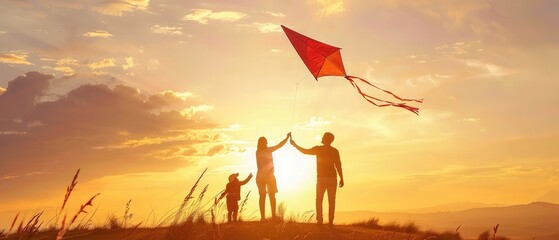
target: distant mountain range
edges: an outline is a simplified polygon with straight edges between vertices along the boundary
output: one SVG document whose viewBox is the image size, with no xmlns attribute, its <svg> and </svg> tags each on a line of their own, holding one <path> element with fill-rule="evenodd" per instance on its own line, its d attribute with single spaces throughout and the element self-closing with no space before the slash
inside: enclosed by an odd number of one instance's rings
<svg viewBox="0 0 559 240">
<path fill-rule="evenodd" d="M 346 223 L 369 219 L 373 217 L 380 219 L 381 223 L 395 222 L 400 223 L 414 222 L 423 229 L 431 229 L 439 231 L 454 231 L 460 225 L 459 231 L 463 237 L 470 238 L 476 238 L 482 232 L 490 229 L 499 223 L 498 235 L 502 235 L 517 240 L 532 240 L 534 236 L 538 240 L 559 240 L 559 204 L 544 202 L 534 202 L 529 204 L 497 207 L 484 207 L 458 211 L 441 211 L 429 213 L 376 212 L 366 211 L 362 211 L 340 212 L 336 213 L 336 222 L 341 223 Z"/>
</svg>

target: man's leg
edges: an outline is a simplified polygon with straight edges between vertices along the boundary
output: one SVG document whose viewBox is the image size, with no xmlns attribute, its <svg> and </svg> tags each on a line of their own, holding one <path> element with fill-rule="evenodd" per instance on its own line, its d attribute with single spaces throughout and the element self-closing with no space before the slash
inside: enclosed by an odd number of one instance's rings
<svg viewBox="0 0 559 240">
<path fill-rule="evenodd" d="M 326 189 L 323 182 L 317 180 L 316 191 L 316 217 L 318 225 L 323 223 L 323 214 L 322 205 L 324 194 L 324 193 Z"/>
<path fill-rule="evenodd" d="M 329 224 L 332 225 L 333 223 L 335 211 L 335 206 L 336 202 L 335 197 L 336 199 L 337 184 L 336 186 L 337 182 L 335 178 L 334 180 L 328 183 L 327 190 L 328 194 L 329 210 Z"/>
</svg>

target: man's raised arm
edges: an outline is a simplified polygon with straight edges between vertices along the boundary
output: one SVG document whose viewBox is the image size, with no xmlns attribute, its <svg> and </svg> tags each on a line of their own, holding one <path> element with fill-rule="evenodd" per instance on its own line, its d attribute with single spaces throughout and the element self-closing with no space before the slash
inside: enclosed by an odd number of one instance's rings
<svg viewBox="0 0 559 240">
<path fill-rule="evenodd" d="M 293 139 L 291 137 L 290 143 L 299 151 L 304 154 L 311 155 L 315 155 L 315 153 L 312 148 L 310 149 L 306 149 L 301 147 L 297 145 Z"/>
</svg>

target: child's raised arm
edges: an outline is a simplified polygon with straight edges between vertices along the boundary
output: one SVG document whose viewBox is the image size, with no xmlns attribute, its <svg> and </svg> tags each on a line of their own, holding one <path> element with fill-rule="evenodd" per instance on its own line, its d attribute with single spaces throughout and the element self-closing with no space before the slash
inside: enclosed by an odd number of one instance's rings
<svg viewBox="0 0 559 240">
<path fill-rule="evenodd" d="M 239 183 L 242 185 L 244 185 L 250 181 L 250 180 L 253 176 L 253 175 L 251 172 L 248 177 L 244 180 Z"/>
</svg>

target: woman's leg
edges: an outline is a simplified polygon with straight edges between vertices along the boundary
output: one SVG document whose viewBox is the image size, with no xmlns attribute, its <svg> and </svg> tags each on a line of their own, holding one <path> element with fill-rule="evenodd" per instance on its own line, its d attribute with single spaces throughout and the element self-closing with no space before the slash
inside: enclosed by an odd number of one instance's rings
<svg viewBox="0 0 559 240">
<path fill-rule="evenodd" d="M 268 195 L 269 195 L 270 200 L 270 204 L 272 216 L 272 219 L 275 220 L 276 218 L 276 202 L 275 193 L 270 192 Z"/>
<path fill-rule="evenodd" d="M 264 221 L 265 219 L 265 209 L 266 193 L 264 192 L 259 194 L 259 205 L 261 217 L 261 221 Z"/>
</svg>

